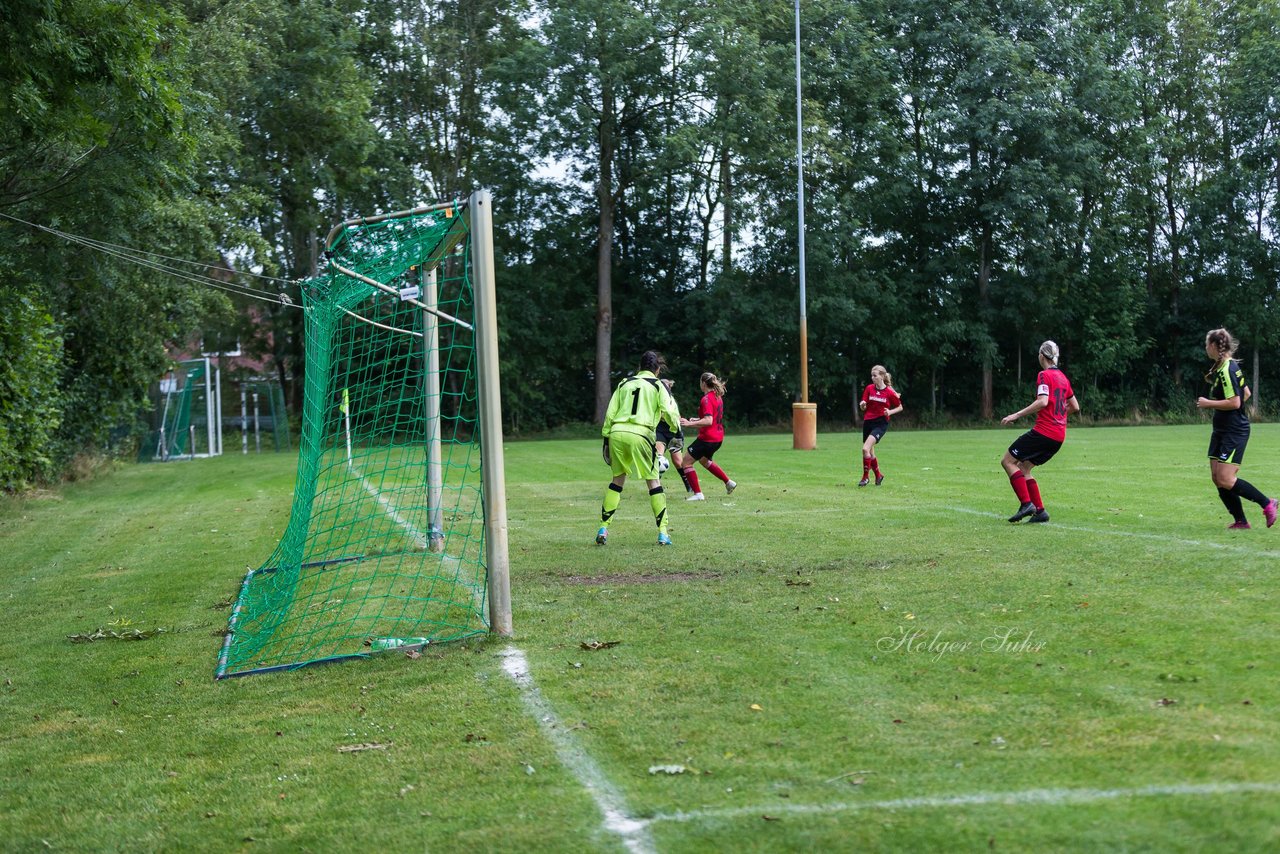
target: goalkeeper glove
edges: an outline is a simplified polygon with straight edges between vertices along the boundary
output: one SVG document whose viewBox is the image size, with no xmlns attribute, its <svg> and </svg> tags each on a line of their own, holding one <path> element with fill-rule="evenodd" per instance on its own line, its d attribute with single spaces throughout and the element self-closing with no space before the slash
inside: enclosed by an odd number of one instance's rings
<svg viewBox="0 0 1280 854">
<path fill-rule="evenodd" d="M 603 461 L 608 465 L 612 465 L 612 463 L 608 437 L 603 439 L 602 453 Z"/>
</svg>

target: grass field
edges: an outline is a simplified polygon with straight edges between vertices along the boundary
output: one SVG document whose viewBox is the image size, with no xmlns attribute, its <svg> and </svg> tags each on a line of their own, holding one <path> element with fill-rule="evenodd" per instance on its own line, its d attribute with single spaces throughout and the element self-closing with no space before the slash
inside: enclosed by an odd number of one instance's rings
<svg viewBox="0 0 1280 854">
<path fill-rule="evenodd" d="M 105 479 L 0 504 L 5 620 L 0 639 L 0 695 L 4 712 L 0 832 L 5 850 L 534 851 L 1039 850 L 1263 851 L 1280 849 L 1280 634 L 1276 625 L 1280 529 L 1266 530 L 1252 504 L 1253 531 L 1229 532 L 1205 463 L 1208 427 L 1078 429 L 1039 477 L 1052 522 L 1009 526 L 1015 501 L 997 459 L 1018 431 L 892 432 L 881 447 L 885 486 L 855 489 L 856 434 L 822 436 L 818 452 L 791 452 L 789 436 L 730 437 L 717 459 L 741 486 L 730 498 L 706 475 L 707 503 L 685 505 L 670 473 L 672 548 L 658 548 L 643 487 L 629 483 L 606 548 L 592 545 L 606 473 L 594 441 L 518 442 L 506 448 L 516 637 L 432 648 L 416 661 L 401 655 L 214 683 L 212 676 L 228 608 L 246 568 L 269 556 L 288 517 L 295 461 L 283 454 L 128 467 Z M 1243 473 L 1264 491 L 1280 494 L 1280 426 L 1256 425 Z M 145 640 L 68 641 L 95 631 L 166 630 Z"/>
</svg>

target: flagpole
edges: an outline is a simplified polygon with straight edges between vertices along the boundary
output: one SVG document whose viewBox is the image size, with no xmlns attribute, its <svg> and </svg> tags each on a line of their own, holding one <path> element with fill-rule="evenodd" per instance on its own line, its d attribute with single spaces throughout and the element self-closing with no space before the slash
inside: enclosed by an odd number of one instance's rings
<svg viewBox="0 0 1280 854">
<path fill-rule="evenodd" d="M 798 267 L 800 312 L 799 321 L 800 343 L 800 402 L 793 404 L 793 448 L 799 450 L 816 450 L 816 415 L 817 405 L 809 402 L 808 375 L 807 315 L 805 240 L 805 208 L 803 158 L 803 130 L 802 107 L 800 31 L 800 0 L 795 0 L 795 69 L 796 91 L 798 247 L 799 263 Z"/>
</svg>

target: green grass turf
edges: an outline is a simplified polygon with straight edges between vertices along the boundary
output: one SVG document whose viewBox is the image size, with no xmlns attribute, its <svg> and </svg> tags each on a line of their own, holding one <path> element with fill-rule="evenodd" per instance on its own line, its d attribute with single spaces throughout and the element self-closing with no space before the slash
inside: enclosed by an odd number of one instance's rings
<svg viewBox="0 0 1280 854">
<path fill-rule="evenodd" d="M 629 482 L 606 548 L 592 543 L 607 474 L 594 441 L 514 442 L 506 448 L 516 638 L 545 701 L 616 789 L 656 850 L 1273 850 L 1280 846 L 1280 798 L 1275 790 L 1170 792 L 1167 787 L 1280 782 L 1275 566 L 1280 538 L 1248 504 L 1254 531 L 1232 532 L 1206 471 L 1207 427 L 1077 429 L 1039 478 L 1053 522 L 1040 526 L 1004 522 L 1016 503 L 997 460 L 1018 431 L 890 432 L 881 447 L 885 486 L 856 489 L 856 434 L 822 435 L 818 452 L 791 452 L 789 436 L 730 437 L 717 459 L 742 486 L 731 496 L 705 474 L 706 503 L 684 504 L 674 472 L 667 474 L 673 548 L 658 548 L 643 486 Z M 0 506 L 5 628 L 0 634 L 0 696 L 6 722 L 0 754 L 0 836 L 8 850 L 621 850 L 588 791 L 558 756 L 500 665 L 501 639 L 442 646 L 413 661 L 401 655 L 214 683 L 211 678 L 228 607 L 245 569 L 270 555 L 288 516 L 294 461 L 283 454 L 129 467 L 108 478 Z M 1257 425 L 1242 474 L 1280 495 L 1280 427 Z M 67 641 L 96 629 L 168 629 L 148 640 Z M 682 775 L 649 774 L 652 765 L 683 765 Z M 386 747 L 349 754 L 337 749 L 365 742 Z M 607 649 L 582 649 L 587 641 L 619 641 Z M 1078 789 L 1075 800 L 1036 792 Z"/>
</svg>

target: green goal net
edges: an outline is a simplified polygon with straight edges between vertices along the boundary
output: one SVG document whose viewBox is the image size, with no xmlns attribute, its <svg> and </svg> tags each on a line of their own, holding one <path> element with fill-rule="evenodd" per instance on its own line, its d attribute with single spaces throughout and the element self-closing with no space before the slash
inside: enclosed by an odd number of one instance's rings
<svg viewBox="0 0 1280 854">
<path fill-rule="evenodd" d="M 233 609 L 216 671 L 217 678 L 284 669 L 463 638 L 487 632 L 510 633 L 510 608 L 506 577 L 506 530 L 492 285 L 491 219 L 488 193 L 476 193 L 469 200 L 343 223 L 329 233 L 326 273 L 303 284 L 306 337 L 305 385 L 299 463 L 291 515 L 278 546 L 267 561 L 246 575 Z"/>
</svg>

